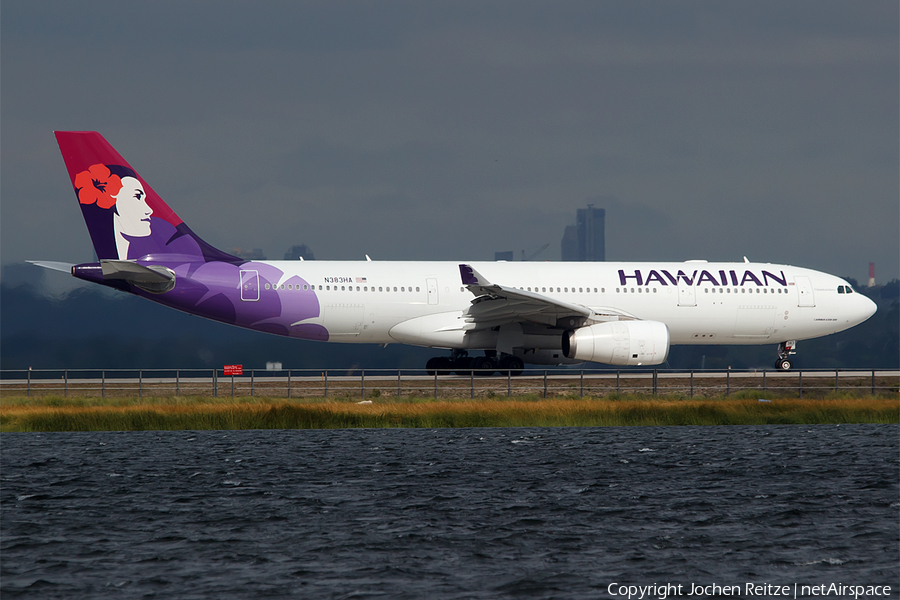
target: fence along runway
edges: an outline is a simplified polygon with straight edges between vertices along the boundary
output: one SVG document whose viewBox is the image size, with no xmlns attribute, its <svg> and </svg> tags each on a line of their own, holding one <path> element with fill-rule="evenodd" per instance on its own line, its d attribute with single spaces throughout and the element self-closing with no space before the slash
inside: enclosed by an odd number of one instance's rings
<svg viewBox="0 0 900 600">
<path fill-rule="evenodd" d="M 838 393 L 869 395 L 897 393 L 900 388 L 900 371 L 862 370 L 801 370 L 790 372 L 766 371 L 686 371 L 650 370 L 641 371 L 581 370 L 527 371 L 521 376 L 498 375 L 484 376 L 476 371 L 445 375 L 424 375 L 422 371 L 372 370 L 249 370 L 240 376 L 224 376 L 221 370 L 37 370 L 0 372 L 0 390 L 6 396 L 126 397 L 211 396 L 356 399 L 387 398 L 417 398 L 468 399 L 522 396 L 555 397 L 599 397 L 613 395 L 667 395 L 696 397 L 725 396 L 748 391 L 776 397 L 818 397 Z"/>
</svg>

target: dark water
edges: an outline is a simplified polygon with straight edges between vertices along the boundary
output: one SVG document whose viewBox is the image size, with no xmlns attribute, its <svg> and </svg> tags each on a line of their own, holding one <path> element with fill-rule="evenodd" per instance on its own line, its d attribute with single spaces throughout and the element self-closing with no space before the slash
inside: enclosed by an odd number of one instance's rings
<svg viewBox="0 0 900 600">
<path fill-rule="evenodd" d="M 747 583 L 782 585 L 889 585 L 895 599 L 900 585 L 900 472 L 897 425 L 846 425 L 838 426 L 657 427 L 603 428 L 184 432 L 2 434 L 0 591 L 8 598 L 609 598 L 624 585 L 681 584 L 685 596 L 693 585 L 739 585 L 742 598 Z"/>
</svg>

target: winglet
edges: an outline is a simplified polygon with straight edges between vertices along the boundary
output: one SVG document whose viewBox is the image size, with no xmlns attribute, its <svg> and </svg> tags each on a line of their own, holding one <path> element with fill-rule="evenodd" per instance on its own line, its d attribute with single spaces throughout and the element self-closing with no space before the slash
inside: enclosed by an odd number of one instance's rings
<svg viewBox="0 0 900 600">
<path fill-rule="evenodd" d="M 466 264 L 460 264 L 459 266 L 462 283 L 467 286 L 489 286 L 491 284 L 471 266 Z"/>
</svg>

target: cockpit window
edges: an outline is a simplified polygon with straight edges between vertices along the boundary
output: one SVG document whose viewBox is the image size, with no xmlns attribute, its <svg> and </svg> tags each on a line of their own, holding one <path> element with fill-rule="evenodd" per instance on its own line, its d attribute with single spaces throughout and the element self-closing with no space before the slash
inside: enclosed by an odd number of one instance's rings
<svg viewBox="0 0 900 600">
<path fill-rule="evenodd" d="M 844 288 L 844 286 L 840 285 L 842 286 L 838 286 L 837 290 L 838 294 L 843 294 L 845 293 Z"/>
<path fill-rule="evenodd" d="M 852 288 L 849 286 L 843 286 L 843 285 L 838 287 L 838 290 L 837 290 L 839 294 L 852 294 L 853 292 Z"/>
<path fill-rule="evenodd" d="M 846 292 L 848 294 L 852 294 L 853 292 L 852 288 L 849 286 L 845 286 Z"/>
</svg>

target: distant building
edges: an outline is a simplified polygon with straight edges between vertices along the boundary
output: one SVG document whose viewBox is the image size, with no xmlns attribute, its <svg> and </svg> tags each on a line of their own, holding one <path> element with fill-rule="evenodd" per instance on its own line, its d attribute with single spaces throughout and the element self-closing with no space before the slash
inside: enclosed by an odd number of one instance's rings
<svg viewBox="0 0 900 600">
<path fill-rule="evenodd" d="M 561 246 L 562 261 L 605 261 L 605 210 L 588 205 L 587 209 L 578 209 L 576 213 L 576 224 L 572 226 L 566 226 Z"/>
<path fill-rule="evenodd" d="M 574 225 L 566 226 L 561 245 L 561 257 L 563 261 L 578 261 L 578 250 L 577 227 Z"/>
<path fill-rule="evenodd" d="M 495 252 L 495 261 L 514 261 L 514 251 L 504 251 L 502 252 Z"/>
<path fill-rule="evenodd" d="M 266 260 L 267 257 L 263 253 L 262 249 L 256 248 L 252 250 L 244 250 L 238 247 L 234 247 L 236 248 L 232 248 L 231 253 L 235 256 L 248 260 Z"/>
<path fill-rule="evenodd" d="M 299 244 L 291 247 L 289 251 L 284 256 L 284 260 L 314 260 L 315 258 L 312 250 L 305 244 Z"/>
<path fill-rule="evenodd" d="M 576 224 L 578 232 L 578 246 L 579 260 L 586 261 L 605 261 L 605 209 L 594 209 L 591 204 L 587 209 L 577 209 Z"/>
</svg>

